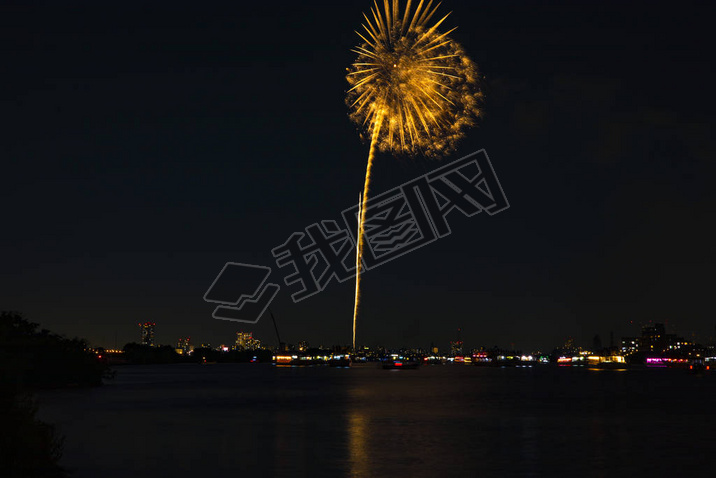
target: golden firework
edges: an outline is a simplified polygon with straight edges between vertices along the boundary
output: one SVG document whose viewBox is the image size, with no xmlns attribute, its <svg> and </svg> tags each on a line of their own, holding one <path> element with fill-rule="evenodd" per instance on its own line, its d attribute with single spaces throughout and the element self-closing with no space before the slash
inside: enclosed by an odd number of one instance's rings
<svg viewBox="0 0 716 478">
<path fill-rule="evenodd" d="M 478 86 L 478 73 L 476 65 L 465 55 L 461 47 L 448 36 L 455 28 L 443 33 L 437 30 L 450 14 L 432 22 L 439 5 L 433 6 L 433 0 L 421 0 L 414 11 L 409 0 L 402 12 L 398 0 L 384 0 L 382 11 L 375 0 L 369 16 L 364 14 L 364 33 L 356 32 L 363 41 L 354 51 L 358 57 L 348 70 L 347 79 L 350 85 L 346 100 L 350 110 L 350 117 L 371 140 L 363 193 L 359 202 L 356 260 L 356 284 L 353 323 L 353 349 L 356 344 L 356 325 L 360 295 L 360 284 L 364 238 L 364 225 L 372 166 L 376 150 L 398 154 L 421 154 L 428 157 L 438 157 L 453 150 L 458 139 L 463 136 L 465 128 L 473 124 L 479 114 L 482 94 Z"/>
<path fill-rule="evenodd" d="M 409 155 L 420 154 L 430 157 L 438 157 L 451 151 L 468 126 L 472 125 L 479 114 L 482 95 L 478 86 L 478 70 L 459 45 L 448 36 L 455 28 L 441 34 L 438 30 L 449 14 L 431 24 L 439 5 L 433 7 L 433 1 L 420 1 L 414 12 L 410 0 L 401 13 L 398 0 L 384 0 L 383 11 L 374 3 L 370 17 L 364 14 L 363 32 L 357 32 L 363 43 L 353 50 L 358 56 L 349 69 L 347 77 L 350 87 L 347 97 L 351 119 L 358 124 L 369 139 L 375 136 L 378 149 L 382 151 Z"/>
</svg>

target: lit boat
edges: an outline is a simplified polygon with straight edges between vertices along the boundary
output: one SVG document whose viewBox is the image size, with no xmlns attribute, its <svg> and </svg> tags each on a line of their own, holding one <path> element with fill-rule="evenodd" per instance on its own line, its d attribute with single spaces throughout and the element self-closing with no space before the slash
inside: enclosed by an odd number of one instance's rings
<svg viewBox="0 0 716 478">
<path fill-rule="evenodd" d="M 283 352 L 273 356 L 272 361 L 273 364 L 279 366 L 305 366 L 325 364 L 326 362 L 320 358 L 301 353 Z"/>
<path fill-rule="evenodd" d="M 350 355 L 346 354 L 338 354 L 336 355 L 332 355 L 328 361 L 328 365 L 332 367 L 351 367 L 351 359 Z"/>
<path fill-rule="evenodd" d="M 699 357 L 692 359 L 691 363 L 689 366 L 689 370 L 694 373 L 700 374 L 709 371 L 713 370 L 714 364 L 713 358 L 708 358 L 704 359 Z"/>
<path fill-rule="evenodd" d="M 430 357 L 425 357 L 423 360 L 425 364 L 432 365 L 442 365 L 446 362 L 440 357 L 436 356 L 428 356 Z"/>
<path fill-rule="evenodd" d="M 587 363 L 589 367 L 599 369 L 626 370 L 628 367 L 624 356 L 617 355 L 603 356 L 593 355 L 587 357 Z"/>
<path fill-rule="evenodd" d="M 488 353 L 484 351 L 479 351 L 481 352 L 474 353 L 472 357 L 472 365 L 482 366 L 493 365 L 493 359 Z"/>
<path fill-rule="evenodd" d="M 294 361 L 297 361 L 298 357 L 297 355 L 293 355 L 289 353 L 280 353 L 272 356 L 272 363 L 275 365 L 281 365 L 288 366 L 293 365 Z"/>
<path fill-rule="evenodd" d="M 400 355 L 396 354 L 391 354 L 390 356 L 385 358 L 382 362 L 382 369 L 417 369 L 420 365 L 420 361 L 413 358 Z"/>
<path fill-rule="evenodd" d="M 685 358 L 659 357 L 646 357 L 645 362 L 647 367 L 654 368 L 689 368 L 689 360 Z"/>
</svg>

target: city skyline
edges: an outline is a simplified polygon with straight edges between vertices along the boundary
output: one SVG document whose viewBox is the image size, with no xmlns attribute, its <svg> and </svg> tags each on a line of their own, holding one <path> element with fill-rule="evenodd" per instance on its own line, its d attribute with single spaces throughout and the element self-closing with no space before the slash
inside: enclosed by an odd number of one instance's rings
<svg viewBox="0 0 716 478">
<path fill-rule="evenodd" d="M 428 351 L 438 349 L 442 353 L 448 352 L 453 355 L 494 348 L 505 350 L 518 350 L 531 353 L 539 352 L 546 353 L 559 349 L 592 350 L 610 350 L 628 354 L 638 351 L 654 351 L 654 347 L 673 342 L 674 346 L 669 346 L 668 350 L 678 351 L 680 347 L 699 345 L 703 347 L 716 345 L 716 334 L 699 339 L 694 335 L 678 335 L 676 327 L 652 321 L 640 325 L 634 330 L 635 334 L 623 336 L 615 336 L 613 332 L 604 338 L 598 333 L 592 337 L 590 341 L 578 342 L 571 336 L 565 336 L 564 341 L 537 348 L 519 347 L 513 342 L 506 344 L 491 344 L 475 342 L 466 343 L 462 338 L 462 329 L 456 330 L 454 339 L 443 345 L 431 340 L 428 344 L 396 344 L 380 343 L 376 345 L 358 344 L 359 350 L 365 347 L 372 348 L 385 348 L 393 350 L 404 349 L 420 349 Z M 194 342 L 190 336 L 181 336 L 174 341 L 154 343 L 155 322 L 140 323 L 140 340 L 136 343 L 153 346 L 170 346 L 185 351 L 198 347 L 209 347 L 218 349 L 224 346 L 234 350 L 248 350 L 262 348 L 277 349 L 279 345 L 277 337 L 256 337 L 253 332 L 241 330 L 235 332 L 234 341 L 224 340 L 214 343 L 199 340 Z M 337 342 L 325 344 L 312 343 L 309 337 L 303 336 L 296 339 L 282 342 L 290 348 L 301 352 L 311 348 L 328 349 L 336 347 L 345 347 L 351 345 Z M 118 348 L 97 344 L 89 344 L 95 348 Z"/>
</svg>

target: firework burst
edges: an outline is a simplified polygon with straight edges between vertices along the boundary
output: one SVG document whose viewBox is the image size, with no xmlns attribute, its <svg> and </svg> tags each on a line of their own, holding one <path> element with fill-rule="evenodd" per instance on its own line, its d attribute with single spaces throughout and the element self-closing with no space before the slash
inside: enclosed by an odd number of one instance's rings
<svg viewBox="0 0 716 478">
<path fill-rule="evenodd" d="M 440 34 L 438 28 L 450 14 L 430 24 L 439 6 L 433 7 L 433 1 L 421 1 L 413 12 L 409 0 L 404 11 L 400 11 L 399 2 L 384 0 L 383 12 L 375 2 L 370 17 L 365 14 L 364 32 L 357 32 L 363 41 L 354 51 L 358 56 L 349 69 L 347 79 L 351 86 L 347 96 L 351 119 L 358 124 L 369 139 L 377 134 L 376 145 L 380 151 L 411 155 L 419 154 L 429 157 L 438 157 L 451 151 L 467 127 L 473 124 L 479 113 L 481 93 L 478 87 L 478 73 L 476 65 L 466 56 L 460 45 L 448 37 L 455 29 Z"/>
<path fill-rule="evenodd" d="M 414 11 L 410 0 L 402 11 L 398 0 L 384 0 L 382 11 L 375 0 L 369 16 L 364 14 L 363 32 L 356 32 L 363 42 L 353 50 L 358 57 L 348 70 L 347 79 L 350 85 L 346 100 L 350 110 L 350 117 L 370 140 L 369 156 L 360 208 L 358 225 L 356 286 L 353 325 L 353 346 L 355 350 L 356 324 L 360 294 L 360 285 L 365 215 L 373 160 L 377 149 L 394 154 L 438 157 L 453 150 L 457 141 L 463 136 L 465 128 L 472 125 L 479 115 L 482 95 L 478 87 L 478 73 L 476 65 L 465 55 L 461 47 L 449 37 L 454 28 L 441 34 L 438 29 L 450 14 L 434 21 L 439 4 L 433 6 L 433 0 L 421 0 Z"/>
</svg>

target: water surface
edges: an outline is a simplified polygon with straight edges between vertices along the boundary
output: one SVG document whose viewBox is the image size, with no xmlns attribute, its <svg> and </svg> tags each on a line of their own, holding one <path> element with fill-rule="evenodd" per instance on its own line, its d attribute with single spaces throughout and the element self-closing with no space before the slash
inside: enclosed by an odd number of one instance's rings
<svg viewBox="0 0 716 478">
<path fill-rule="evenodd" d="M 600 371 L 546 366 L 531 368 L 485 368 L 461 365 L 425 366 L 417 370 L 382 370 L 371 364 L 345 368 L 312 367 L 286 368 L 262 364 L 218 364 L 207 366 L 178 364 L 170 365 L 118 367 L 116 379 L 97 389 L 44 392 L 40 397 L 40 418 L 57 424 L 66 437 L 62 464 L 78 478 L 157 477 L 192 473 L 204 476 L 232 473 L 253 476 L 401 477 L 504 476 L 716 476 L 716 416 L 714 412 L 716 374 L 700 376 L 677 370 Z"/>
</svg>

